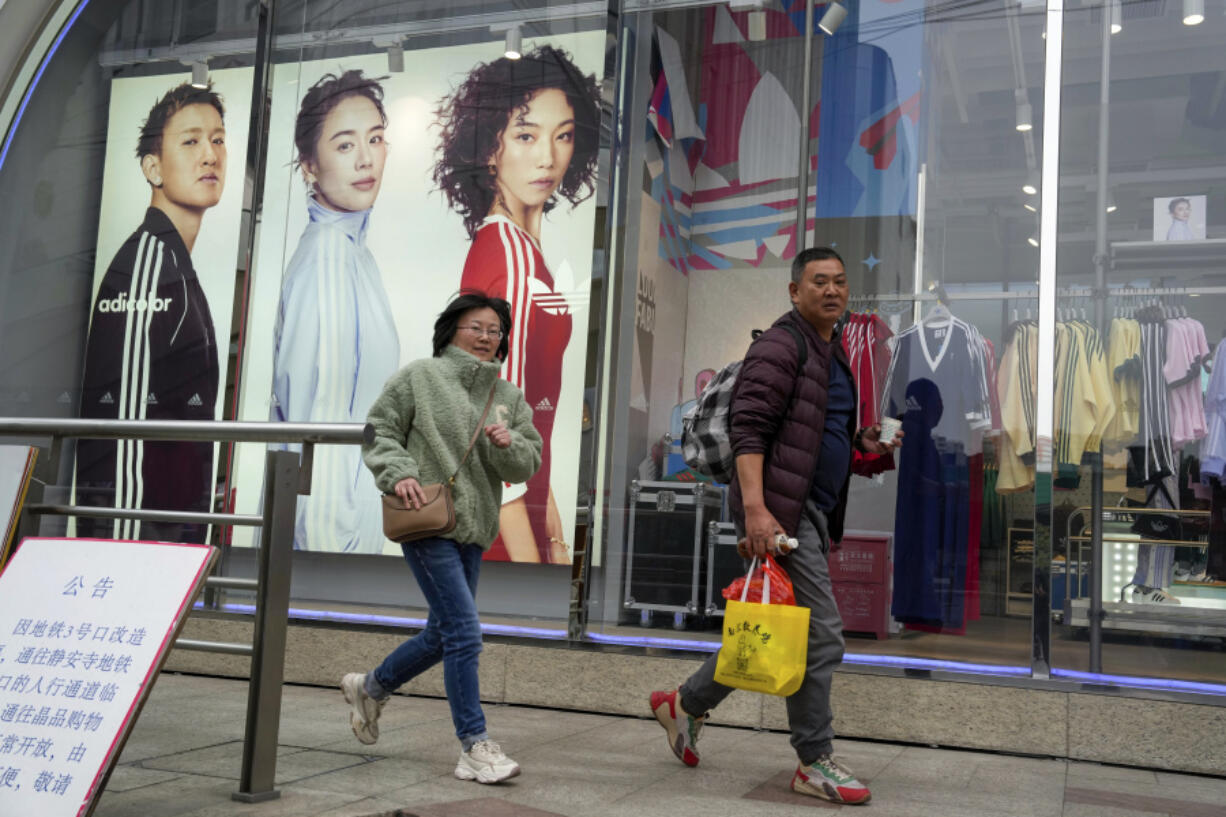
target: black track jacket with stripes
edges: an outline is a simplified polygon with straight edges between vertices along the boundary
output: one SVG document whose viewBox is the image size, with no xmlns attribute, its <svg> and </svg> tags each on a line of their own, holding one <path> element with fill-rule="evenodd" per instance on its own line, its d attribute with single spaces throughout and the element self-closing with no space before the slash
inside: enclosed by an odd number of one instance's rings
<svg viewBox="0 0 1226 817">
<path fill-rule="evenodd" d="M 214 420 L 219 381 L 219 359 L 211 313 L 185 244 L 169 218 L 159 209 L 150 207 L 141 226 L 125 241 L 105 273 L 91 315 L 80 414 L 82 418 L 137 420 L 147 419 Z M 77 503 L 102 506 L 167 510 L 208 511 L 210 505 L 214 444 L 176 441 L 80 440 L 76 463 Z M 203 542 L 206 526 L 81 519 L 78 523 L 78 536 L 89 537 Z"/>
</svg>

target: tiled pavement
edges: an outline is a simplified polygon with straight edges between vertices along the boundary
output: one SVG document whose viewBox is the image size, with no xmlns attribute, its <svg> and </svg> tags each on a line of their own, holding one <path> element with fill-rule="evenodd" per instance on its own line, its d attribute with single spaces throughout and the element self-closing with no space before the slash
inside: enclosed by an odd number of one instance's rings
<svg viewBox="0 0 1226 817">
<path fill-rule="evenodd" d="M 158 681 L 94 813 L 96 817 L 148 817 L 238 815 L 313 817 L 550 817 L 554 815 L 604 817 L 780 817 L 839 807 L 792 794 L 787 787 L 794 758 L 784 734 L 708 726 L 701 738 L 702 764 L 697 770 L 684 767 L 672 757 L 654 720 L 509 706 L 487 707 L 490 732 L 525 770 L 518 779 L 493 787 L 452 778 L 458 748 L 445 700 L 396 696 L 383 712 L 380 743 L 366 748 L 355 742 L 347 726 L 347 710 L 337 690 L 290 686 L 284 689 L 278 768 L 280 799 L 257 805 L 235 803 L 229 796 L 237 787 L 247 688 L 246 682 L 168 674 Z M 1095 764 L 840 739 L 835 753 L 872 787 L 872 804 L 844 809 L 884 817 L 1157 817 L 1226 817 L 1226 780 Z"/>
</svg>

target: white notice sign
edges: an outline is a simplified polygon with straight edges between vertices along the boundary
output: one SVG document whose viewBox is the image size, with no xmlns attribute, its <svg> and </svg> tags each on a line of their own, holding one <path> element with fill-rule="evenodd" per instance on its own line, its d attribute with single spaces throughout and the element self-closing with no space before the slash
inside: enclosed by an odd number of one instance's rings
<svg viewBox="0 0 1226 817">
<path fill-rule="evenodd" d="M 26 538 L 0 577 L 0 815 L 38 815 L 42 817 L 75 817 L 88 813 L 182 622 L 209 569 L 216 549 L 208 546 L 95 540 Z"/>
</svg>

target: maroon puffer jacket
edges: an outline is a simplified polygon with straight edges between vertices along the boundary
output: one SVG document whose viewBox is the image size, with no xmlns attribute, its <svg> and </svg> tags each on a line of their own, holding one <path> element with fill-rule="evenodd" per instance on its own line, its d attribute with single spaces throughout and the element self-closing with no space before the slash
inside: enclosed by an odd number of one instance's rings
<svg viewBox="0 0 1226 817">
<path fill-rule="evenodd" d="M 774 322 L 749 348 L 733 391 L 730 435 L 734 454 L 764 453 L 763 493 L 766 507 L 789 535 L 795 536 L 803 508 L 810 491 L 822 439 L 828 395 L 829 374 L 832 354 L 848 366 L 841 342 L 823 342 L 815 329 L 794 309 Z M 850 471 L 844 477 L 838 504 L 828 517 L 831 541 L 841 541 Z M 808 343 L 808 356 L 802 378 L 797 384 L 799 356 L 795 336 L 782 325 L 787 322 L 798 328 Z M 739 523 L 745 521 L 739 479 L 734 479 L 731 488 L 731 508 Z M 856 418 L 849 421 L 849 437 L 854 437 Z"/>
</svg>

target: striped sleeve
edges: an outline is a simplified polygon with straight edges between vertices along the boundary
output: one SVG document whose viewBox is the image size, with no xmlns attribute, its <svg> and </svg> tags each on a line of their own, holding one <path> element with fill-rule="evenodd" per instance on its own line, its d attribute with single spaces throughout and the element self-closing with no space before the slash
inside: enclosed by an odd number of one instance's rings
<svg viewBox="0 0 1226 817">
<path fill-rule="evenodd" d="M 146 420 L 149 403 L 157 397 L 151 387 L 154 346 L 170 339 L 157 337 L 154 331 L 154 309 L 125 309 L 122 314 L 122 338 L 120 348 L 118 392 L 115 396 L 119 420 Z M 162 241 L 148 231 L 141 231 L 126 295 L 128 304 L 149 304 L 157 295 L 165 267 L 173 264 Z M 115 507 L 141 508 L 144 500 L 143 467 L 146 443 L 142 440 L 118 440 L 115 463 Z M 115 520 L 113 534 L 116 538 L 135 539 L 140 538 L 140 522 L 132 520 Z"/>
<path fill-rule="evenodd" d="M 463 289 L 475 289 L 490 296 L 503 298 L 511 304 L 512 324 L 507 357 L 503 365 L 503 377 L 523 391 L 527 380 L 526 364 L 527 331 L 532 299 L 528 282 L 536 273 L 536 256 L 535 249 L 526 234 L 504 220 L 492 221 L 480 229 L 467 256 L 461 285 Z"/>
</svg>

